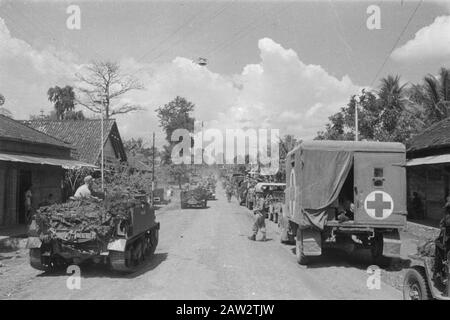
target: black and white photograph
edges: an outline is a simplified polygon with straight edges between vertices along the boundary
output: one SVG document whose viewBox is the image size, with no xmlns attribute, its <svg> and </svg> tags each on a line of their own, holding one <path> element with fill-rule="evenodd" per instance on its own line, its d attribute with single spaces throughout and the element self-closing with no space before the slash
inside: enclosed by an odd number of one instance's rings
<svg viewBox="0 0 450 320">
<path fill-rule="evenodd" d="M 0 300 L 146 300 L 158 309 L 158 301 L 173 301 L 162 310 L 164 315 L 182 318 L 273 317 L 296 307 L 281 304 L 294 300 L 450 300 L 450 0 L 0 0 Z"/>
</svg>

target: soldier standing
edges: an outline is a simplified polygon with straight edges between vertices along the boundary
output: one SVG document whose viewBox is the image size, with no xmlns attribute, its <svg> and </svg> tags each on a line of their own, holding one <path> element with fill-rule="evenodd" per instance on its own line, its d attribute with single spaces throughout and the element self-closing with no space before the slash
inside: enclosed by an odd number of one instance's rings
<svg viewBox="0 0 450 320">
<path fill-rule="evenodd" d="M 253 233 L 252 235 L 248 237 L 248 239 L 254 241 L 256 240 L 256 236 L 259 230 L 261 231 L 262 235 L 261 241 L 266 241 L 266 235 L 265 214 L 265 201 L 264 197 L 259 197 L 257 201 L 256 202 L 256 207 L 254 211 L 256 218 L 252 229 Z"/>
</svg>

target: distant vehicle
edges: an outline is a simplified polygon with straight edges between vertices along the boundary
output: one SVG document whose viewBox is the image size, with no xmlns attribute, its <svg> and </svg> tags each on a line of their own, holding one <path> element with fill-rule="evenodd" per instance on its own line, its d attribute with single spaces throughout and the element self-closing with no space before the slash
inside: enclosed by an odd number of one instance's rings
<svg viewBox="0 0 450 320">
<path fill-rule="evenodd" d="M 180 194 L 180 198 L 181 208 L 184 209 L 191 207 L 196 207 L 207 208 L 208 194 L 206 189 L 202 187 L 194 187 L 196 188 L 181 191 Z"/>
<path fill-rule="evenodd" d="M 165 194 L 164 188 L 158 188 L 153 191 L 153 198 L 154 204 L 162 204 L 166 203 L 165 199 L 164 198 L 164 192 Z"/>
<path fill-rule="evenodd" d="M 400 143 L 337 141 L 310 141 L 302 143 L 289 153 L 286 158 L 286 179 L 287 183 L 285 207 L 280 224 L 282 242 L 292 241 L 295 236 L 297 261 L 301 264 L 307 264 L 312 256 L 321 256 L 323 247 L 335 247 L 350 251 L 357 247 L 370 248 L 375 264 L 380 265 L 389 260 L 385 257 L 399 257 L 401 244 L 399 229 L 404 228 L 406 224 L 406 195 L 405 146 Z"/>
<path fill-rule="evenodd" d="M 211 187 L 208 187 L 207 190 L 207 200 L 216 200 L 216 197 L 215 188 Z"/>
</svg>

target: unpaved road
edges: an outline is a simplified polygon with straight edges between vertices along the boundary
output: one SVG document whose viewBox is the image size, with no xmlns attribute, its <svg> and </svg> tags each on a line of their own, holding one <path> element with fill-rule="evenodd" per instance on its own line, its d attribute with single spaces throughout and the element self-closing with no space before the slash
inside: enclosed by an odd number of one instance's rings
<svg viewBox="0 0 450 320">
<path fill-rule="evenodd" d="M 3 261 L 4 265 L 0 270 L 0 298 L 5 299 L 401 299 L 401 292 L 382 282 L 380 289 L 369 290 L 366 284 L 368 276 L 366 272 L 367 264 L 351 261 L 346 257 L 332 252 L 327 256 L 321 257 L 311 267 L 304 267 L 297 264 L 291 246 L 286 246 L 279 243 L 277 230 L 274 224 L 268 223 L 268 242 L 252 242 L 247 239 L 254 219 L 246 208 L 238 206 L 235 199 L 229 204 L 218 189 L 219 199 L 208 203 L 209 209 L 190 209 L 182 210 L 177 206 L 173 209 L 159 210 L 157 216 L 161 223 L 160 240 L 154 259 L 134 274 L 125 276 L 116 274 L 104 268 L 87 267 L 82 269 L 81 289 L 69 290 L 66 285 L 68 275 L 64 273 L 54 274 L 45 274 L 31 268 L 28 264 L 25 251 L 19 252 L 17 257 Z"/>
</svg>

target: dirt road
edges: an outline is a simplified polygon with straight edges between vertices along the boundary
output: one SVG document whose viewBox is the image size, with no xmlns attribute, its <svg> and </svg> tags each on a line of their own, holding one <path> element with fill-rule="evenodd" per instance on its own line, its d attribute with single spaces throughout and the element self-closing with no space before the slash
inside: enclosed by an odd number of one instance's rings
<svg viewBox="0 0 450 320">
<path fill-rule="evenodd" d="M 297 264 L 291 246 L 286 246 L 279 243 L 277 231 L 274 224 L 268 224 L 268 242 L 252 242 L 247 239 L 253 220 L 247 209 L 238 205 L 235 199 L 229 204 L 218 189 L 219 197 L 218 201 L 210 201 L 207 209 L 189 209 L 181 210 L 178 205 L 172 210 L 159 210 L 157 216 L 161 223 L 160 242 L 153 260 L 135 274 L 124 276 L 116 274 L 105 269 L 90 267 L 81 270 L 81 289 L 69 290 L 66 285 L 68 275 L 64 273 L 54 274 L 44 274 L 29 267 L 25 252 L 20 252 L 0 269 L 0 298 L 5 299 L 267 299 L 401 299 L 401 292 L 382 282 L 380 289 L 369 290 L 366 283 L 369 276 L 366 271 L 367 264 L 351 262 L 345 257 L 334 254 L 330 257 L 321 257 L 313 266 L 304 267 Z"/>
</svg>

